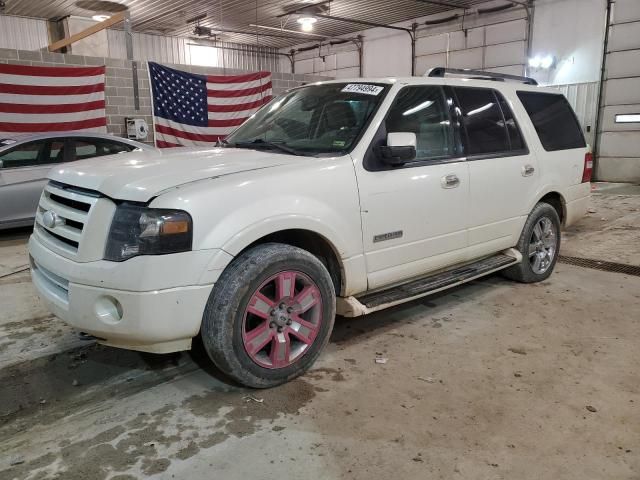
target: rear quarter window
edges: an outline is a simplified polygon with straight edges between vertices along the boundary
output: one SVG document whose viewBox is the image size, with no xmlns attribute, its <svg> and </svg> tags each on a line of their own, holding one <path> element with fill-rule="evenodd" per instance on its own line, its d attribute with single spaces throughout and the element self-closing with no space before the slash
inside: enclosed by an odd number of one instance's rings
<svg viewBox="0 0 640 480">
<path fill-rule="evenodd" d="M 557 94 L 518 91 L 517 94 L 529 116 L 543 146 L 546 151 L 555 151 L 582 148 L 586 147 L 585 139 L 578 121 L 570 105 L 563 95 Z"/>
</svg>

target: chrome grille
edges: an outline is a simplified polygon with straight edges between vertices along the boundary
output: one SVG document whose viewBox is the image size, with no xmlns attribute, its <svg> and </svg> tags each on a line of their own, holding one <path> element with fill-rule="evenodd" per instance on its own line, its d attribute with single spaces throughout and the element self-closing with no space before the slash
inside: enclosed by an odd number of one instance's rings
<svg viewBox="0 0 640 480">
<path fill-rule="evenodd" d="M 47 292 L 53 296 L 64 305 L 68 305 L 68 301 L 69 281 L 45 268 L 34 260 L 33 258 L 30 258 L 31 262 L 31 272 L 33 277 L 38 280 L 41 286 L 46 289 Z"/>
<path fill-rule="evenodd" d="M 68 257 L 73 257 L 77 255 L 82 241 L 84 231 L 92 208 L 100 198 L 99 193 L 49 181 L 42 194 L 36 215 L 35 231 L 40 238 L 48 244 L 50 248 Z"/>
</svg>

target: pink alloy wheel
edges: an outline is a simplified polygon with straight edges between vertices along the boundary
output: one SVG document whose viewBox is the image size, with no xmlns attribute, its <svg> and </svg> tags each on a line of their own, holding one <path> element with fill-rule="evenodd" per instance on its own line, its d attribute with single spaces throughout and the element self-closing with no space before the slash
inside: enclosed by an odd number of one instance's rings
<svg viewBox="0 0 640 480">
<path fill-rule="evenodd" d="M 303 273 L 296 271 L 284 271 L 269 277 L 253 294 L 244 313 L 242 332 L 244 348 L 253 361 L 260 366 L 271 369 L 284 368 L 299 360 L 311 347 L 320 329 L 322 321 L 322 299 L 320 291 L 315 282 Z"/>
</svg>

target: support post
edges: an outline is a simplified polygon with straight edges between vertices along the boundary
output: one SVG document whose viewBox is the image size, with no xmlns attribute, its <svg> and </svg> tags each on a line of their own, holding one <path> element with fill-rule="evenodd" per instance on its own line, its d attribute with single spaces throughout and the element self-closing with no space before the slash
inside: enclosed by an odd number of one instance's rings
<svg viewBox="0 0 640 480">
<path fill-rule="evenodd" d="M 356 46 L 358 50 L 359 62 L 359 77 L 362 78 L 363 76 L 363 37 L 362 35 L 358 35 L 356 39 L 352 40 L 352 41 Z"/>
<path fill-rule="evenodd" d="M 125 40 L 127 59 L 131 62 L 134 103 L 134 107 L 137 112 L 140 108 L 140 101 L 138 79 L 138 70 L 137 63 L 134 59 L 133 44 L 133 37 L 131 29 L 131 20 L 128 10 L 125 14 L 124 22 Z"/>
<path fill-rule="evenodd" d="M 597 180 L 597 167 L 599 162 L 600 144 L 600 136 L 599 132 L 601 124 L 601 119 L 603 111 L 603 107 L 602 105 L 604 93 L 604 85 L 606 81 L 606 63 L 611 24 L 613 4 L 613 0 L 607 0 L 605 35 L 602 58 L 598 96 L 597 104 L 596 108 L 597 110 L 595 126 L 593 152 L 593 157 L 594 163 L 593 168 L 594 176 L 594 180 Z"/>
<path fill-rule="evenodd" d="M 294 74 L 295 74 L 295 50 L 292 49 L 290 52 L 289 57 L 291 64 L 291 73 Z"/>
<path fill-rule="evenodd" d="M 411 31 L 408 32 L 411 38 L 411 76 L 415 76 L 416 70 L 416 46 L 417 36 L 416 32 L 419 24 L 415 23 L 412 26 Z"/>
<path fill-rule="evenodd" d="M 534 0 L 529 0 L 529 5 L 523 5 L 527 17 L 527 38 L 525 68 L 525 76 L 531 76 L 530 68 L 528 62 L 532 55 L 533 41 L 534 15 L 535 13 Z M 518 5 L 522 5 L 520 2 L 511 2 Z"/>
</svg>

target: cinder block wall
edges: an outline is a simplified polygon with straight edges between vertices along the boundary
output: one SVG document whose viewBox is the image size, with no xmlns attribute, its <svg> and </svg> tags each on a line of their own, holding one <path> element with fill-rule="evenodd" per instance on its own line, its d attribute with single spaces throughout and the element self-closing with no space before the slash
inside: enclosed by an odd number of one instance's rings
<svg viewBox="0 0 640 480">
<path fill-rule="evenodd" d="M 67 55 L 45 51 L 28 51 L 8 49 L 0 49 L 0 63 L 39 66 L 53 66 L 57 65 L 78 66 L 82 65 L 93 66 L 106 65 L 105 95 L 106 101 L 107 129 L 109 133 L 120 136 L 125 136 L 125 117 L 143 118 L 152 127 L 151 95 L 146 62 L 137 62 L 140 109 L 136 110 L 134 106 L 134 94 L 132 70 L 132 62 L 128 60 L 74 55 Z M 274 95 L 278 95 L 290 88 L 314 81 L 327 80 L 327 77 L 300 74 L 278 73 L 272 73 Z M 193 73 L 217 75 L 230 75 L 248 73 L 244 70 L 228 69 L 187 65 L 176 65 L 168 64 L 168 66 Z M 152 144 L 153 140 L 153 131 L 146 141 Z"/>
</svg>

